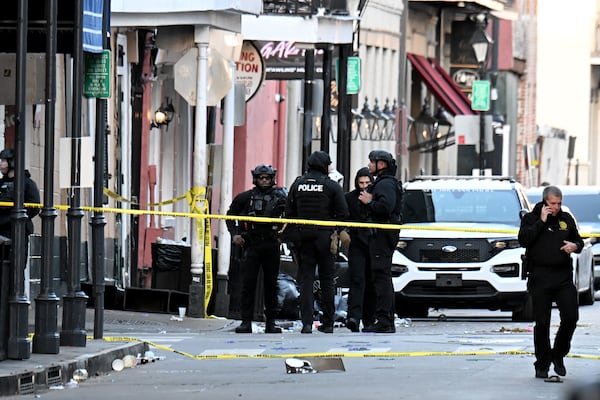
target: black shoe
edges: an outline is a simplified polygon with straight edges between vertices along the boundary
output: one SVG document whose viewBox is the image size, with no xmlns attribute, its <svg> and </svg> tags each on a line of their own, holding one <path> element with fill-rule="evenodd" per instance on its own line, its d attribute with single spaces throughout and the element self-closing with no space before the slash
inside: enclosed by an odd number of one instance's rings
<svg viewBox="0 0 600 400">
<path fill-rule="evenodd" d="M 311 334 L 312 332 L 312 325 L 310 324 L 304 324 L 302 328 L 301 333 L 306 334 Z"/>
<path fill-rule="evenodd" d="M 265 326 L 265 333 L 282 333 L 282 329 L 275 324 L 275 321 L 271 320 L 267 320 Z"/>
<path fill-rule="evenodd" d="M 554 368 L 554 370 L 558 375 L 562 376 L 566 376 L 567 373 L 566 368 L 564 364 L 563 358 L 558 358 L 553 360 Z"/>
<path fill-rule="evenodd" d="M 535 368 L 535 377 L 537 378 L 541 378 L 545 379 L 548 378 L 548 369 Z"/>
<path fill-rule="evenodd" d="M 235 328 L 235 332 L 238 333 L 252 333 L 252 322 L 250 321 L 242 321 L 242 322 L 239 326 Z"/>
<path fill-rule="evenodd" d="M 366 327 L 362 330 L 363 332 L 382 333 L 396 333 L 395 326 L 391 324 L 388 324 L 378 321 L 373 324 Z"/>
<path fill-rule="evenodd" d="M 346 326 L 350 331 L 355 332 L 359 332 L 359 324 L 357 320 L 353 318 L 348 318 L 346 322 Z"/>
<path fill-rule="evenodd" d="M 317 328 L 317 330 L 323 333 L 327 333 L 332 334 L 334 331 L 334 329 L 332 325 L 321 325 Z"/>
</svg>

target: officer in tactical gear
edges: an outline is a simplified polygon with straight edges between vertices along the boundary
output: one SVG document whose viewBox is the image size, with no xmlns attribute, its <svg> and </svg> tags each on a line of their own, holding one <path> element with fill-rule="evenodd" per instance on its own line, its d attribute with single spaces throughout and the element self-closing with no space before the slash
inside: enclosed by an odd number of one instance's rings
<svg viewBox="0 0 600 400">
<path fill-rule="evenodd" d="M 372 229 L 368 242 L 371 270 L 371 275 L 375 291 L 375 322 L 371 325 L 363 328 L 363 332 L 388 333 L 395 333 L 394 316 L 394 292 L 391 272 L 392 256 L 398 242 L 399 230 L 395 229 Z M 358 200 L 365 205 L 370 216 L 369 221 L 376 223 L 384 223 L 401 224 L 402 189 L 401 184 L 395 177 L 397 168 L 395 160 L 389 152 L 382 150 L 372 150 L 369 155 L 369 170 L 375 178 L 374 183 L 358 195 Z"/>
<path fill-rule="evenodd" d="M 265 333 L 281 333 L 281 328 L 276 325 L 275 320 L 278 310 L 278 288 L 277 281 L 279 270 L 280 256 L 278 234 L 283 224 L 271 223 L 261 223 L 250 221 L 226 220 L 227 226 L 232 238 L 233 244 L 243 249 L 242 265 L 241 324 L 235 329 L 236 333 L 252 333 L 252 324 L 258 275 L 261 267 L 263 272 L 264 299 L 266 323 Z M 265 217 L 278 218 L 283 215 L 287 194 L 284 188 L 276 187 L 276 170 L 270 165 L 260 164 L 251 171 L 253 179 L 254 188 L 238 194 L 233 200 L 227 213 L 229 215 Z"/>
<path fill-rule="evenodd" d="M 303 326 L 301 333 L 312 333 L 314 310 L 314 301 L 313 288 L 317 265 L 322 294 L 321 303 L 323 314 L 322 324 L 318 327 L 319 331 L 326 333 L 333 333 L 335 306 L 335 289 L 334 285 L 335 265 L 334 255 L 330 251 L 330 238 L 334 230 L 332 226 L 300 225 L 298 242 L 294 244 L 299 261 L 298 277 L 300 289 L 300 304 L 301 318 Z M 338 220 L 342 221 L 348 217 L 348 209 L 341 186 L 328 177 L 331 160 L 329 155 L 322 151 L 316 151 L 311 154 L 307 160 L 308 170 L 305 174 L 297 178 L 291 186 L 286 205 L 286 217 L 294 219 L 321 220 Z"/>
<path fill-rule="evenodd" d="M 0 201 L 5 202 L 14 202 L 15 198 L 14 187 L 14 180 L 15 176 L 14 165 L 14 153 L 12 149 L 5 149 L 0 152 L 0 171 L 3 175 L 0 179 Z M 38 188 L 35 182 L 31 179 L 31 175 L 28 170 L 25 170 L 24 191 L 24 203 L 40 203 L 40 196 Z M 0 235 L 11 238 L 11 212 L 12 206 L 0 206 Z M 32 220 L 39 212 L 39 208 L 27 208 L 28 219 L 25 224 L 26 238 L 34 232 L 34 228 Z"/>
<path fill-rule="evenodd" d="M 374 322 L 375 294 L 372 282 L 369 249 L 369 240 L 371 229 L 367 228 L 349 227 L 350 241 L 348 253 L 348 272 L 350 277 L 348 297 L 348 310 L 346 322 L 346 327 L 353 332 L 358 332 L 361 319 L 364 327 L 370 326 Z M 367 166 L 358 170 L 355 177 L 355 189 L 345 194 L 349 210 L 349 220 L 359 222 L 369 222 L 370 216 L 367 206 L 358 200 L 359 194 L 372 184 L 374 179 Z"/>
</svg>

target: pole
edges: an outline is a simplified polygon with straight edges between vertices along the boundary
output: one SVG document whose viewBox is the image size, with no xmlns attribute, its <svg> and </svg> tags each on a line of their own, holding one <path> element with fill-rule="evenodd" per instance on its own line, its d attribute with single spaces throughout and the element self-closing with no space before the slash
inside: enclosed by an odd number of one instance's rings
<svg viewBox="0 0 600 400">
<path fill-rule="evenodd" d="M 48 354 L 58 354 L 60 341 L 57 324 L 59 300 L 52 288 L 54 249 L 54 222 L 58 214 L 53 204 L 54 182 L 54 158 L 55 144 L 54 140 L 55 120 L 56 92 L 57 0 L 46 0 L 46 29 L 47 33 L 46 42 L 46 96 L 45 119 L 44 170 L 44 204 L 41 212 L 43 249 L 41 270 L 40 291 L 35 302 L 35 332 L 33 338 L 33 353 Z"/>
<path fill-rule="evenodd" d="M 339 95 L 338 112 L 337 149 L 337 157 L 338 171 L 346 178 L 350 177 L 350 134 L 349 122 L 351 125 L 351 108 L 350 99 L 347 93 L 347 62 L 349 54 L 352 50 L 352 44 L 341 44 L 339 51 L 339 66 L 338 77 L 339 81 L 337 85 Z M 348 191 L 350 179 L 344 179 L 343 184 L 344 191 Z"/>
<path fill-rule="evenodd" d="M 323 80 L 324 84 L 323 97 L 323 106 L 321 122 L 321 150 L 325 152 L 329 153 L 330 149 L 331 114 L 331 80 L 332 58 L 333 53 L 331 44 L 328 44 L 323 47 Z"/>
<path fill-rule="evenodd" d="M 26 125 L 26 70 L 27 48 L 28 14 L 27 0 L 19 0 L 18 5 L 16 71 L 16 116 L 15 147 L 16 153 L 14 159 L 15 163 L 14 196 L 14 204 L 10 214 L 11 224 L 12 248 L 11 254 L 12 262 L 12 285 L 8 302 L 9 310 L 8 359 L 30 359 L 30 342 L 28 336 L 28 309 L 30 304 L 24 292 L 24 271 L 26 266 L 27 244 L 25 225 L 28 217 L 24 205 L 24 169 Z"/>
<path fill-rule="evenodd" d="M 311 153 L 312 149 L 312 125 L 313 115 L 312 106 L 313 108 L 312 100 L 313 94 L 314 72 L 315 58 L 314 49 L 306 49 L 305 54 L 305 69 L 304 92 L 304 101 L 303 130 L 303 140 L 302 144 L 303 148 L 302 155 L 302 168 L 305 168 L 307 160 Z"/>
<path fill-rule="evenodd" d="M 68 243 L 67 278 L 67 292 L 63 297 L 63 311 L 62 330 L 60 336 L 60 342 L 62 346 L 85 347 L 86 343 L 85 317 L 87 297 L 80 287 L 80 273 L 81 221 L 83 217 L 83 211 L 80 206 L 81 134 L 81 123 L 83 67 L 83 0 L 75 0 L 74 27 L 72 113 L 71 170 L 70 206 L 67 212 Z"/>
<path fill-rule="evenodd" d="M 206 155 L 207 146 L 206 142 L 207 136 L 207 94 L 208 46 L 208 28 L 203 26 L 200 35 L 205 36 L 201 42 L 197 43 L 198 51 L 196 92 L 195 121 L 193 160 L 193 178 L 194 202 L 192 206 L 196 212 L 203 212 L 207 199 L 207 162 Z M 190 285 L 188 308 L 189 317 L 205 317 L 205 289 L 203 278 L 205 273 L 204 266 L 205 228 L 207 221 L 203 219 L 191 219 L 191 267 L 192 281 Z"/>
<path fill-rule="evenodd" d="M 229 92 L 224 99 L 224 112 L 223 131 L 221 189 L 219 206 L 220 214 L 225 215 L 232 200 L 234 152 L 234 118 L 236 101 L 235 66 L 234 62 L 230 60 L 230 67 L 232 71 L 232 86 Z M 217 288 L 214 312 L 219 316 L 227 316 L 229 311 L 229 299 L 227 287 L 228 281 L 228 270 L 231 252 L 231 241 L 225 220 L 219 220 L 218 249 L 218 261 Z"/>
<path fill-rule="evenodd" d="M 104 239 L 104 227 L 106 224 L 106 220 L 102 211 L 104 193 L 103 193 L 105 178 L 104 174 L 105 164 L 104 152 L 108 127 L 106 118 L 107 108 L 107 100 L 98 98 L 96 101 L 96 108 L 94 180 L 93 202 L 95 210 L 91 219 L 92 231 L 92 249 L 93 253 L 92 262 L 92 270 L 94 305 L 94 339 L 101 339 L 103 336 L 104 314 L 105 290 L 105 267 L 104 260 L 105 256 Z M 109 48 L 107 39 L 108 27 L 108 20 L 110 13 L 110 0 L 104 0 L 103 5 L 102 28 L 102 46 L 104 50 Z"/>
</svg>

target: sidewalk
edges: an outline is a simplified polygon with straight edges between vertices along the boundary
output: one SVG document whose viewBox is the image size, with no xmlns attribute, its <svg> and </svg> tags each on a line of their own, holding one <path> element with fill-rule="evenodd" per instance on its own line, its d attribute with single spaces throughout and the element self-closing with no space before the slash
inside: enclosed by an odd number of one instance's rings
<svg viewBox="0 0 600 400">
<path fill-rule="evenodd" d="M 0 396 L 35 393 L 35 389 L 67 384 L 71 380 L 76 369 L 85 369 L 90 377 L 96 375 L 111 372 L 113 361 L 129 355 L 136 357 L 145 353 L 149 348 L 146 343 L 137 341 L 132 335 L 143 332 L 155 333 L 176 333 L 195 332 L 231 329 L 237 324 L 233 321 L 224 319 L 205 319 L 185 317 L 181 320 L 170 314 L 159 314 L 113 310 L 104 310 L 103 339 L 93 339 L 95 310 L 89 307 L 86 311 L 86 329 L 88 336 L 85 347 L 60 346 L 58 354 L 43 354 L 31 353 L 30 359 L 20 360 L 7 359 L 0 362 Z M 29 332 L 33 334 L 35 317 L 31 308 L 29 314 Z M 61 320 L 58 324 L 59 333 L 61 328 Z M 62 316 L 61 308 L 58 316 Z"/>
</svg>

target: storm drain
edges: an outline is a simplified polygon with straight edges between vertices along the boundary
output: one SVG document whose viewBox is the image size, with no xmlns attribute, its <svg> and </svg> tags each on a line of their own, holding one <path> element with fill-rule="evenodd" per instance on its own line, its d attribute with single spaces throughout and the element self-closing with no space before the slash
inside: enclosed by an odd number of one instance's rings
<svg viewBox="0 0 600 400">
<path fill-rule="evenodd" d="M 62 375 L 60 366 L 54 366 L 56 367 L 51 367 L 47 369 L 46 374 L 46 383 L 48 387 L 57 386 L 62 384 Z"/>
<path fill-rule="evenodd" d="M 17 376 L 17 387 L 18 393 L 22 395 L 25 394 L 29 394 L 34 393 L 34 377 L 32 372 L 21 374 Z"/>
</svg>

